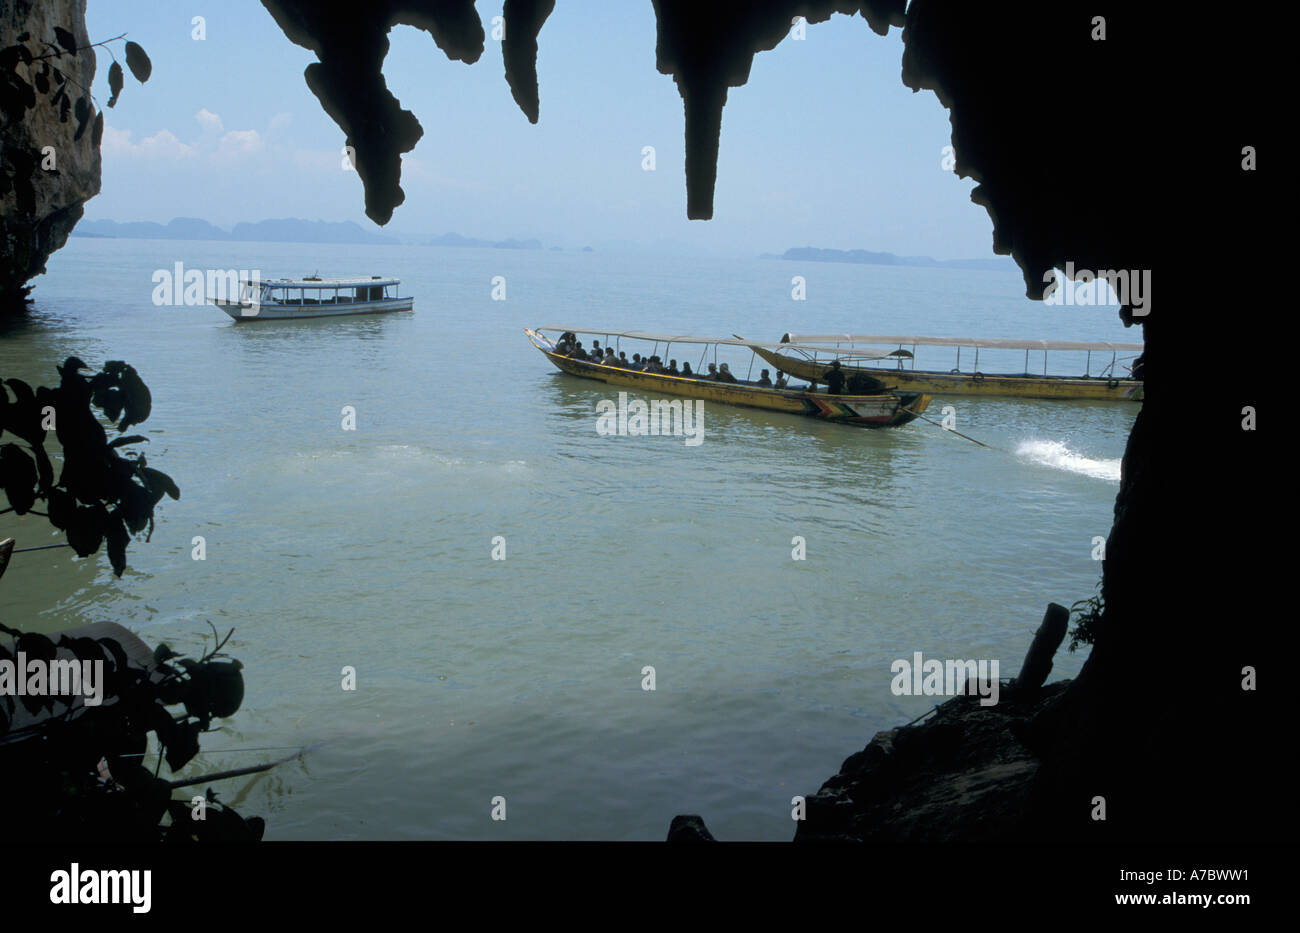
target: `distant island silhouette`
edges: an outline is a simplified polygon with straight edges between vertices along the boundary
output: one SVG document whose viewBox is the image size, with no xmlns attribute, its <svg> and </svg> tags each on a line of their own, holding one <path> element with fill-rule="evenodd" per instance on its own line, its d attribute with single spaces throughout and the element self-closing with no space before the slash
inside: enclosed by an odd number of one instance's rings
<svg viewBox="0 0 1300 933">
<path fill-rule="evenodd" d="M 887 252 L 873 252 L 861 249 L 847 250 L 827 249 L 811 247 L 790 248 L 783 254 L 761 254 L 759 258 L 822 262 L 937 267 L 972 269 L 1005 270 L 1016 265 L 1010 257 L 951 260 L 936 260 L 927 256 L 900 256 Z"/>
<path fill-rule="evenodd" d="M 165 224 L 144 221 L 123 223 L 112 220 L 83 220 L 72 232 L 72 236 L 99 238 L 128 238 L 196 240 L 396 245 L 406 242 L 416 245 L 508 249 L 543 249 L 542 243 L 536 239 L 519 239 L 489 240 L 465 237 L 453 232 L 431 237 L 400 237 L 368 231 L 352 221 L 336 222 L 290 218 L 237 223 L 230 231 L 198 218 L 176 218 Z"/>
</svg>

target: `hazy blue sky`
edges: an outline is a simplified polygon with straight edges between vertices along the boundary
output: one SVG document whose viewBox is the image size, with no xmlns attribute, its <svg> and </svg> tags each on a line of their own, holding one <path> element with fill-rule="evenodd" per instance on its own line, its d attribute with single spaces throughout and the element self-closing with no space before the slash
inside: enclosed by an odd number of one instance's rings
<svg viewBox="0 0 1300 933">
<path fill-rule="evenodd" d="M 403 162 L 404 201 L 387 228 L 401 234 L 456 232 L 484 238 L 537 237 L 547 245 L 576 246 L 626 241 L 651 247 L 666 240 L 700 251 L 751 254 L 807 245 L 962 258 L 991 256 L 991 225 L 986 212 L 968 201 L 973 183 L 941 169 L 942 150 L 949 142 L 948 115 L 931 92 L 913 94 L 900 83 L 902 44 L 898 29 L 881 39 L 858 17 L 837 16 L 756 57 L 748 85 L 731 90 L 724 117 L 714 220 L 687 222 L 683 166 L 683 108 L 675 83 L 655 68 L 655 23 L 650 0 L 560 0 L 539 36 L 540 124 L 532 126 L 515 105 L 505 82 L 500 44 L 490 38 L 490 19 L 502 11 L 499 0 L 478 4 L 489 39 L 477 64 L 450 63 L 427 34 L 410 27 L 395 27 L 385 68 L 389 88 L 423 126 L 426 134 Z M 106 111 L 103 192 L 87 205 L 87 218 L 166 221 L 177 216 L 198 216 L 221 225 L 279 217 L 355 221 L 370 229 L 358 176 L 341 170 L 343 134 L 319 107 L 301 74 L 315 56 L 288 41 L 256 0 L 180 5 L 172 0 L 89 0 L 88 29 L 95 41 L 125 32 L 147 50 L 154 64 L 152 80 L 142 87 L 130 76 L 117 108 Z M 101 49 L 94 93 L 103 107 L 110 59 Z M 643 172 L 641 150 L 656 147 L 657 171 Z M 206 40 L 191 39 L 194 15 L 206 17 Z"/>
</svg>

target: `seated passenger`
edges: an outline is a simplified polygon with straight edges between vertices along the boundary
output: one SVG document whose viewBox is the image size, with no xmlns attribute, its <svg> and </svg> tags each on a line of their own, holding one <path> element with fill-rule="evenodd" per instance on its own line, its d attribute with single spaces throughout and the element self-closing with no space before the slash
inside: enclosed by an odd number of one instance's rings
<svg viewBox="0 0 1300 933">
<path fill-rule="evenodd" d="M 692 371 L 689 362 L 684 361 L 681 372 L 681 376 L 685 378 L 692 378 L 690 379 L 698 378 L 697 374 Z"/>
<path fill-rule="evenodd" d="M 708 366 L 708 371 L 703 378 L 714 381 L 718 381 L 718 374 L 716 364 L 710 363 Z"/>
<path fill-rule="evenodd" d="M 678 376 L 680 375 L 677 365 L 677 361 L 675 359 L 671 359 L 668 367 L 665 373 L 669 375 Z"/>
<path fill-rule="evenodd" d="M 657 356 L 651 356 L 647 364 L 646 371 L 652 373 L 663 373 L 663 368 L 659 359 Z"/>
<path fill-rule="evenodd" d="M 773 385 L 768 369 L 763 369 L 757 384 L 762 387 L 772 387 Z"/>
<path fill-rule="evenodd" d="M 593 340 L 593 345 L 590 353 L 593 360 L 598 361 L 603 360 L 604 352 L 600 345 L 598 340 Z"/>
<path fill-rule="evenodd" d="M 644 363 L 642 362 L 640 354 L 634 353 L 632 360 L 632 369 L 640 371 L 644 369 Z"/>
<path fill-rule="evenodd" d="M 827 390 L 828 394 L 838 395 L 842 393 L 846 379 L 841 369 L 840 364 L 838 359 L 832 361 L 831 366 L 827 371 L 823 380 L 827 383 Z"/>
<path fill-rule="evenodd" d="M 788 385 L 788 379 L 783 372 L 778 370 L 775 382 L 775 388 L 786 388 Z"/>
<path fill-rule="evenodd" d="M 631 368 L 631 365 L 627 359 L 625 351 L 619 351 L 617 363 L 621 368 Z"/>
<path fill-rule="evenodd" d="M 736 379 L 730 371 L 727 363 L 722 363 L 717 376 L 718 381 L 729 383 L 737 383 Z"/>
<path fill-rule="evenodd" d="M 582 343 L 579 341 L 570 355 L 575 359 L 586 360 L 588 359 L 588 354 L 583 348 Z"/>
</svg>

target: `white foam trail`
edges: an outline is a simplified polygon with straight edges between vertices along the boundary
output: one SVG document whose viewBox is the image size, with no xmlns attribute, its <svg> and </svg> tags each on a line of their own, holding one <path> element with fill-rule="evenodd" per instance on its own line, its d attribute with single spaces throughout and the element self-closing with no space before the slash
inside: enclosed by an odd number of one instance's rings
<svg viewBox="0 0 1300 933">
<path fill-rule="evenodd" d="M 1046 440 L 1029 440 L 1020 442 L 1015 452 L 1018 457 L 1049 467 L 1118 483 L 1121 476 L 1121 459 L 1096 459 L 1085 457 L 1072 450 L 1062 442 Z"/>
</svg>

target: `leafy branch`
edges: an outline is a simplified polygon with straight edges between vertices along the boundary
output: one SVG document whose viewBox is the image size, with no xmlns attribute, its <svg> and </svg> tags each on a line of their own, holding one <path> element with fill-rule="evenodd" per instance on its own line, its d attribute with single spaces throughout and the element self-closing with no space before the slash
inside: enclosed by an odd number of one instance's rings
<svg viewBox="0 0 1300 933">
<path fill-rule="evenodd" d="M 110 441 L 96 409 L 122 432 L 145 421 L 151 413 L 151 392 L 132 366 L 122 361 L 109 361 L 94 375 L 83 374 L 86 364 L 71 356 L 59 367 L 60 385 L 32 387 L 20 379 L 0 380 L 0 441 L 7 431 L 25 443 L 0 443 L 0 486 L 14 514 L 43 514 L 54 527 L 65 532 L 67 542 L 81 558 L 93 555 L 104 544 L 115 574 L 120 576 L 125 568 L 125 550 L 132 535 L 145 534 L 147 541 L 154 530 L 154 510 L 164 496 L 179 500 L 180 490 L 169 475 L 150 467 L 145 455 L 125 447 L 148 440 L 139 434 L 123 435 Z M 57 480 L 45 442 L 52 428 L 62 449 L 62 467 Z M 44 513 L 33 510 L 38 501 L 45 503 Z"/>
</svg>

